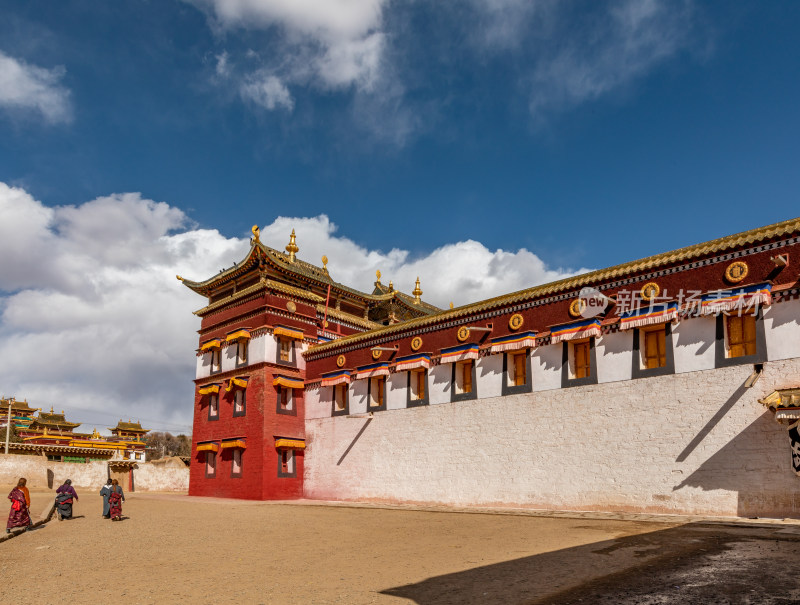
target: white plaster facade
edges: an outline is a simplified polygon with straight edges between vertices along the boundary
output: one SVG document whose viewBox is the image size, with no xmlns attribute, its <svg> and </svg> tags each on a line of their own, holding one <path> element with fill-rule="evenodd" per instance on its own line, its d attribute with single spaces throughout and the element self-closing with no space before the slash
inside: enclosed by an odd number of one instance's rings
<svg viewBox="0 0 800 605">
<path fill-rule="evenodd" d="M 405 409 L 407 372 L 394 373 L 389 379 L 387 409 L 369 418 L 351 416 L 367 412 L 367 380 L 351 383 L 349 416 L 331 417 L 331 387 L 314 387 L 306 390 L 305 496 L 309 498 L 437 503 L 462 506 L 499 505 L 559 509 L 644 511 L 695 514 L 783 516 L 800 514 L 800 480 L 791 470 L 789 441 L 784 427 L 757 400 L 775 389 L 800 384 L 800 300 L 774 304 L 763 313 L 768 357 L 761 378 L 751 389 L 743 386 L 755 368 L 750 364 L 715 369 L 716 320 L 712 317 L 686 319 L 673 327 L 675 374 L 631 379 L 633 332 L 613 332 L 596 340 L 597 385 L 562 388 L 562 344 L 548 345 L 531 350 L 532 393 L 502 396 L 502 355 L 481 356 L 476 365 L 477 400 L 451 402 L 451 365 L 436 365 L 429 371 L 429 405 Z"/>
</svg>

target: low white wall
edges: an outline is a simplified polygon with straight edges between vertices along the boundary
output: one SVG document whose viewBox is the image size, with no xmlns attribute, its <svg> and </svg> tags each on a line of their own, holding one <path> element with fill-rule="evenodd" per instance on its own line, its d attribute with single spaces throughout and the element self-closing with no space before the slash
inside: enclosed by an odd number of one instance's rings
<svg viewBox="0 0 800 605">
<path fill-rule="evenodd" d="M 763 376 L 752 389 L 742 387 L 753 368 L 749 365 L 533 393 L 380 412 L 372 418 L 307 418 L 304 486 L 306 498 L 435 503 L 454 505 L 502 505 L 557 509 L 642 511 L 693 514 L 780 516 L 800 516 L 800 479 L 791 470 L 789 437 L 758 400 L 774 389 L 800 384 L 800 358 L 766 363 Z M 552 360 L 541 356 L 534 363 L 534 379 Z M 431 370 L 431 398 L 436 401 L 437 374 L 442 365 Z"/>
<path fill-rule="evenodd" d="M 95 461 L 84 463 L 51 462 L 40 456 L 16 455 L 12 454 L 6 455 L 0 454 L 0 484 L 16 484 L 20 477 L 25 477 L 30 488 L 57 488 L 67 479 L 71 479 L 76 489 L 100 489 L 108 477 L 108 463 L 104 461 Z M 139 462 L 134 470 L 134 483 L 136 491 L 188 491 L 189 468 L 170 467 Z M 127 490 L 127 482 L 122 487 Z"/>
</svg>

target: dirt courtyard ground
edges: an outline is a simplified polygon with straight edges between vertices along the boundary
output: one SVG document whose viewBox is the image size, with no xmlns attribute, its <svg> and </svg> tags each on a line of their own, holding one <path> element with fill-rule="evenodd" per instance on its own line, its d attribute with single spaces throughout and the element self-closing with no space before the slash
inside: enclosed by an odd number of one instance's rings
<svg viewBox="0 0 800 605">
<path fill-rule="evenodd" d="M 101 518 L 101 498 L 94 493 L 82 493 L 73 521 L 53 522 L 0 544 L 0 597 L 6 603 L 105 603 L 111 600 L 132 603 L 339 603 L 344 604 L 381 603 L 457 604 L 470 603 L 800 603 L 795 570 L 800 548 L 800 525 L 784 524 L 744 526 L 685 522 L 681 519 L 653 521 L 427 511 L 233 501 L 160 494 L 130 494 L 123 510 L 127 519 L 118 524 Z M 51 502 L 52 492 L 32 492 L 35 517 Z"/>
</svg>

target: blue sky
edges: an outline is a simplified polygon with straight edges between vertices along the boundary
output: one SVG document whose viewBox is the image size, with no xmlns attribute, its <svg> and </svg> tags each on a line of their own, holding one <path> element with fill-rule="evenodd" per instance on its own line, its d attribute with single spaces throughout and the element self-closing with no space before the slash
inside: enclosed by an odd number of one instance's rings
<svg viewBox="0 0 800 605">
<path fill-rule="evenodd" d="M 612 11 L 642 11 L 645 3 L 363 2 L 381 13 L 364 32 L 354 25 L 356 41 L 376 31 L 385 37 L 371 92 L 354 80 L 333 85 L 318 74 L 297 75 L 285 64 L 305 53 L 314 61 L 322 38 L 278 17 L 221 23 L 214 2 L 1 2 L 0 52 L 42 69 L 64 68 L 57 84 L 69 92 L 69 119 L 52 124 L 34 112 L 7 111 L 0 121 L 0 180 L 23 187 L 48 205 L 75 203 L 116 192 L 135 191 L 184 209 L 196 223 L 234 235 L 278 214 L 329 215 L 347 235 L 370 248 L 401 246 L 421 252 L 450 241 L 473 238 L 492 248 L 529 248 L 556 266 L 606 265 L 794 216 L 797 186 L 798 78 L 800 7 L 792 3 L 649 3 L 652 14 L 627 32 L 623 17 L 613 22 Z M 293 106 L 269 109 L 244 99 L 236 88 L 258 69 L 277 74 L 291 94 Z M 600 92 L 563 90 L 578 69 L 597 79 Z M 216 71 L 220 56 L 226 56 L 232 74 L 221 78 Z M 581 238 L 566 237 L 574 220 L 582 223 Z"/>
<path fill-rule="evenodd" d="M 329 255 L 334 278 L 367 289 L 377 268 L 407 292 L 420 274 L 426 298 L 440 305 L 465 303 L 590 268 L 599 268 L 797 216 L 800 90 L 800 3 L 740 3 L 646 0 L 639 1 L 471 0 L 440 2 L 373 0 L 131 0 L 124 2 L 0 0 L 0 356 L 15 359 L 0 371 L 0 394 L 26 395 L 43 405 L 59 400 L 89 410 L 142 410 L 142 416 L 186 426 L 192 411 L 173 402 L 190 399 L 198 299 L 178 286 L 174 273 L 200 280 L 239 259 L 255 222 L 279 249 L 296 226 L 302 259 Z M 142 338 L 135 353 L 99 355 L 92 371 L 70 354 L 77 340 L 89 346 L 100 335 L 117 344 Z M 159 388 L 134 394 L 143 375 Z M 170 341 L 172 347 L 149 348 L 149 340 Z M 42 371 L 42 348 L 53 356 Z"/>
</svg>

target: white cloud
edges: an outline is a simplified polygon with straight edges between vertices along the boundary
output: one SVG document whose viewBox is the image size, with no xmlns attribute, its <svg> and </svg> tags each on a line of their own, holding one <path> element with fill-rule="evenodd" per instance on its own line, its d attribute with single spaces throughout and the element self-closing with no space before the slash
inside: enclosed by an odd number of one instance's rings
<svg viewBox="0 0 800 605">
<path fill-rule="evenodd" d="M 282 36 L 281 51 L 274 64 L 263 66 L 249 77 L 274 88 L 277 81 L 281 86 L 281 100 L 290 96 L 285 82 L 329 88 L 346 88 L 354 85 L 359 89 L 369 89 L 377 79 L 381 61 L 384 37 L 380 31 L 383 7 L 388 0 L 185 0 L 207 12 L 211 17 L 215 28 L 226 31 L 238 28 L 270 30 Z M 274 94 L 256 95 L 267 102 L 258 104 L 268 109 L 286 107 L 285 102 L 276 102 Z M 229 58 L 226 51 L 217 62 L 217 75 L 227 75 Z M 251 81 L 248 90 L 253 89 Z"/>
<path fill-rule="evenodd" d="M 287 87 L 276 77 L 272 75 L 260 74 L 255 74 L 248 77 L 240 86 L 240 92 L 243 98 L 252 102 L 268 110 L 272 110 L 278 107 L 282 107 L 291 112 L 294 106 L 294 101 Z"/>
<path fill-rule="evenodd" d="M 137 194 L 112 195 L 79 205 L 47 208 L 23 191 L 0 183 L 0 352 L 0 394 L 26 398 L 38 407 L 53 405 L 60 409 L 89 409 L 123 418 L 134 417 L 190 426 L 193 367 L 197 320 L 190 312 L 202 302 L 175 279 L 176 268 L 195 270 L 209 276 L 243 255 L 248 242 L 224 237 L 215 231 L 186 229 L 188 222 L 183 212 L 166 204 L 143 199 Z M 85 412 L 72 413 L 73 417 L 87 417 Z M 102 421 L 113 422 L 114 418 L 98 417 Z"/>
<path fill-rule="evenodd" d="M 0 394 L 27 398 L 35 407 L 56 406 L 79 420 L 91 420 L 84 430 L 123 418 L 138 418 L 156 428 L 186 431 L 191 424 L 194 368 L 199 321 L 191 312 L 206 302 L 174 279 L 176 274 L 200 281 L 241 260 L 249 247 L 249 238 L 224 237 L 218 231 L 194 228 L 180 209 L 130 193 L 111 195 L 74 206 L 47 208 L 24 191 L 0 184 L 0 308 Z M 384 283 L 393 280 L 395 287 L 410 293 L 417 275 L 421 278 L 424 299 L 446 308 L 451 299 L 459 305 L 565 276 L 565 271 L 550 269 L 530 251 L 491 251 L 477 241 L 466 241 L 442 246 L 422 258 L 410 259 L 407 250 L 371 251 L 336 233 L 338 228 L 324 215 L 310 218 L 279 217 L 262 229 L 262 241 L 282 250 L 292 228 L 296 229 L 300 258 L 319 264 L 322 254 L 329 256 L 329 269 L 334 280 L 371 292 L 375 270 L 382 270 Z"/>
<path fill-rule="evenodd" d="M 532 115 L 540 120 L 550 113 L 561 111 L 595 99 L 627 85 L 650 72 L 657 66 L 691 44 L 693 6 L 689 0 L 677 3 L 658 0 L 627 0 L 612 7 L 587 26 L 561 38 L 559 44 L 544 48 L 533 69 L 531 80 L 532 93 L 529 105 Z"/>
<path fill-rule="evenodd" d="M 65 73 L 63 66 L 48 69 L 29 64 L 11 57 L 0 51 L 0 107 L 13 111 L 32 111 L 40 113 L 50 123 L 65 122 L 71 120 L 70 91 L 59 84 Z"/>
</svg>

